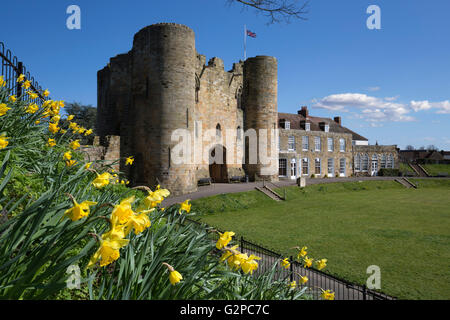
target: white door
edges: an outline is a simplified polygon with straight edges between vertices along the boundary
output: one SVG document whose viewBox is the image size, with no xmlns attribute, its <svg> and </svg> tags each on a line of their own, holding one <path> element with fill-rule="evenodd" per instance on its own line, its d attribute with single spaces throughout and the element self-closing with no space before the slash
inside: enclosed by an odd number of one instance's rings
<svg viewBox="0 0 450 320">
<path fill-rule="evenodd" d="M 376 176 L 378 171 L 378 159 L 376 155 L 373 155 L 372 159 L 371 174 L 372 176 Z"/>
<path fill-rule="evenodd" d="M 296 179 L 296 174 L 297 170 L 296 161 L 294 157 L 291 161 L 291 179 Z"/>
</svg>

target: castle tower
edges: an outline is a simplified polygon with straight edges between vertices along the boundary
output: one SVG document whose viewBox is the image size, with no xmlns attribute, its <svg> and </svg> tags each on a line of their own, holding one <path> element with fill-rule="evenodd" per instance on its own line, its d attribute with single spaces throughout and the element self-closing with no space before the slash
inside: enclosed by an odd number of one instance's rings
<svg viewBox="0 0 450 320">
<path fill-rule="evenodd" d="M 246 154 L 245 169 L 251 180 L 269 179 L 273 181 L 278 180 L 278 163 L 277 136 L 273 134 L 276 132 L 278 119 L 277 112 L 277 62 L 276 58 L 267 56 L 258 56 L 249 58 L 245 61 L 243 70 L 244 80 L 242 102 L 245 109 L 244 122 L 244 128 L 247 132 L 251 129 L 255 129 L 257 136 L 257 146 L 252 149 L 251 138 L 246 139 Z M 252 159 L 251 155 L 257 152 L 257 163 L 249 163 Z M 263 144 L 264 140 L 263 134 L 267 133 L 267 142 Z"/>
<path fill-rule="evenodd" d="M 189 113 L 194 112 L 195 102 L 195 75 L 196 57 L 194 32 L 186 26 L 173 23 L 161 23 L 148 26 L 142 29 L 134 36 L 133 47 L 131 52 L 132 66 L 132 72 L 131 105 L 128 130 L 129 139 L 136 161 L 130 172 L 134 184 L 154 185 L 158 182 L 174 194 L 188 193 L 196 190 L 196 179 L 192 164 L 174 164 L 171 158 L 171 151 L 178 142 L 171 142 L 171 136 L 173 131 L 180 128 L 191 130 L 193 126 L 189 124 Z"/>
</svg>

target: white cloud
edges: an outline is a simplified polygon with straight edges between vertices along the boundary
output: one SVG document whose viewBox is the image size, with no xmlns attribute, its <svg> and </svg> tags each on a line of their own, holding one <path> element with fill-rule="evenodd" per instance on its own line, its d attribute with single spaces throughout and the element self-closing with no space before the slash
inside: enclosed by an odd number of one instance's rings
<svg viewBox="0 0 450 320">
<path fill-rule="evenodd" d="M 359 109 L 360 118 L 370 122 L 393 121 L 414 121 L 415 119 L 407 114 L 410 113 L 410 108 L 402 103 L 397 103 L 381 98 L 374 97 L 359 93 L 344 93 L 342 94 L 333 94 L 317 100 L 313 107 L 326 109 L 333 111 L 342 111 L 347 112 L 351 109 Z"/>
<path fill-rule="evenodd" d="M 439 102 L 429 102 L 428 100 L 420 101 L 416 101 L 412 100 L 410 103 L 411 108 L 416 112 L 426 110 L 433 109 L 437 110 L 436 113 L 441 114 L 450 114 L 450 101 L 448 100 L 443 101 Z"/>
<path fill-rule="evenodd" d="M 381 88 L 379 86 L 375 86 L 373 87 L 368 87 L 367 90 L 370 91 L 374 92 L 375 91 L 379 91 Z"/>
</svg>

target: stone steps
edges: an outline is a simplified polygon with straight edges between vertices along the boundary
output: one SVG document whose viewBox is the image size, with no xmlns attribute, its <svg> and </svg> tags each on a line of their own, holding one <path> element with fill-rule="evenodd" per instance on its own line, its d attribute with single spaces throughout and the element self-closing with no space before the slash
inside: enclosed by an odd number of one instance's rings
<svg viewBox="0 0 450 320">
<path fill-rule="evenodd" d="M 266 195 L 272 199 L 276 201 L 278 201 L 285 200 L 273 190 L 270 188 L 266 186 L 260 187 L 256 186 L 255 188 Z"/>
<path fill-rule="evenodd" d="M 399 178 L 394 180 L 396 181 L 403 185 L 404 187 L 409 188 L 417 188 L 417 186 L 411 182 L 411 181 L 406 178 Z"/>
</svg>

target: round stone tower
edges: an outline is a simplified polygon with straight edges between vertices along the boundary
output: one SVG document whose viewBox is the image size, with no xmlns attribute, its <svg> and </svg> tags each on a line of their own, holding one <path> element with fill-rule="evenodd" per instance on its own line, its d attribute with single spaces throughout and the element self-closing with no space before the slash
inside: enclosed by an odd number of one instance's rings
<svg viewBox="0 0 450 320">
<path fill-rule="evenodd" d="M 172 132 L 177 129 L 184 129 L 192 132 L 193 125 L 189 123 L 190 113 L 194 112 L 195 102 L 195 71 L 196 61 L 195 38 L 193 30 L 183 25 L 172 23 L 159 23 L 142 28 L 134 37 L 132 53 L 133 68 L 132 73 L 132 89 L 131 93 L 133 119 L 130 125 L 132 149 L 135 153 L 136 166 L 130 171 L 134 184 L 140 184 L 153 185 L 160 182 L 162 187 L 167 188 L 174 194 L 186 193 L 196 191 L 195 171 L 191 161 L 184 163 L 174 162 L 171 152 L 179 141 L 171 141 Z"/>
<path fill-rule="evenodd" d="M 278 180 L 278 162 L 277 137 L 276 133 L 278 117 L 277 104 L 277 62 L 276 58 L 268 56 L 257 56 L 247 59 L 244 63 L 243 74 L 244 80 L 242 100 L 245 112 L 244 117 L 244 127 L 249 136 L 246 142 L 245 170 L 251 180 L 269 179 L 273 181 Z M 254 129 L 257 136 L 257 144 L 251 137 L 252 133 L 247 130 Z M 255 154 L 257 154 L 256 164 L 255 162 Z"/>
</svg>

